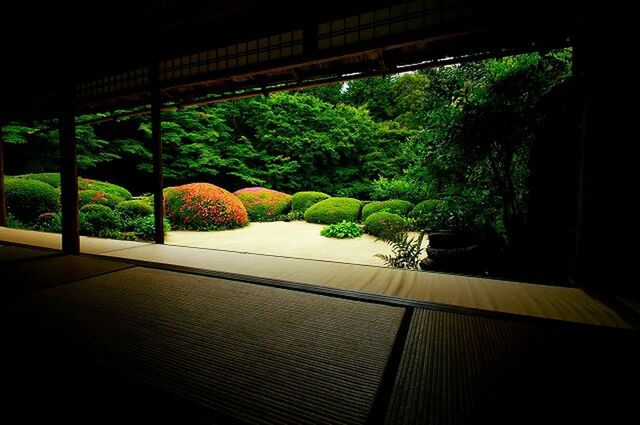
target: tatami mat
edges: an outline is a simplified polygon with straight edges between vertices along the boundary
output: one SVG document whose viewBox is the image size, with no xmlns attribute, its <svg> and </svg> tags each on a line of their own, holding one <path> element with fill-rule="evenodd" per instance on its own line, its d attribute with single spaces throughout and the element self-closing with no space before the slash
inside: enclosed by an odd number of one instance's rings
<svg viewBox="0 0 640 425">
<path fill-rule="evenodd" d="M 624 423 L 615 420 L 633 410 L 633 404 L 627 402 L 634 396 L 623 383 L 627 378 L 631 384 L 638 378 L 637 358 L 639 354 L 636 332 L 570 324 L 560 325 L 537 321 L 516 321 L 416 308 L 413 315 L 386 419 L 386 424 L 493 424 L 588 423 Z"/>
<path fill-rule="evenodd" d="M 6 267 L 2 273 L 2 283 L 0 287 L 0 294 L 5 295 L 27 292 L 44 288 L 52 287 L 90 277 L 127 268 L 132 266 L 124 263 L 79 256 L 59 256 L 51 258 L 39 259 L 27 262 L 13 263 Z"/>
<path fill-rule="evenodd" d="M 82 238 L 82 252 L 95 253 L 111 257 L 200 269 L 217 272 L 271 279 L 426 302 L 597 325 L 629 328 L 631 327 L 610 308 L 578 288 L 568 288 L 479 278 L 475 277 L 411 271 L 378 267 L 213 250 L 91 238 Z M 0 240 L 4 240 L 37 246 L 49 246 L 60 235 L 0 228 Z"/>
<path fill-rule="evenodd" d="M 239 420 L 250 423 L 331 424 L 359 424 L 365 422 L 378 388 L 405 309 L 218 279 L 136 267 L 29 294 L 21 300 L 19 321 L 45 324 L 96 347 L 108 360 L 124 365 L 158 387 Z"/>
<path fill-rule="evenodd" d="M 16 246 L 10 246 L 0 245 L 0 270 L 2 270 L 2 264 L 42 257 L 55 255 L 56 251 L 28 248 Z"/>
<path fill-rule="evenodd" d="M 104 254 L 120 258 L 196 268 L 227 273 L 287 281 L 434 303 L 591 324 L 619 327 L 630 327 L 615 312 L 580 289 L 502 281 L 465 276 L 326 262 L 191 248 L 161 245 L 150 245 L 142 247 L 122 250 Z"/>
</svg>

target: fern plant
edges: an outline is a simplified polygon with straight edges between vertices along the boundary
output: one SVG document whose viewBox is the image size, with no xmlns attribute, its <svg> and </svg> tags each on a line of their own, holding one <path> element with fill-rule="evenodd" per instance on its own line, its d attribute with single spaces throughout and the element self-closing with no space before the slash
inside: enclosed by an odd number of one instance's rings
<svg viewBox="0 0 640 425">
<path fill-rule="evenodd" d="M 381 259 L 390 267 L 416 270 L 420 269 L 419 264 L 421 259 L 422 243 L 426 232 L 420 232 L 419 237 L 410 237 L 407 232 L 398 232 L 391 235 L 381 236 L 378 240 L 384 241 L 392 247 L 392 254 L 388 255 L 382 254 L 377 254 L 374 256 Z"/>
</svg>

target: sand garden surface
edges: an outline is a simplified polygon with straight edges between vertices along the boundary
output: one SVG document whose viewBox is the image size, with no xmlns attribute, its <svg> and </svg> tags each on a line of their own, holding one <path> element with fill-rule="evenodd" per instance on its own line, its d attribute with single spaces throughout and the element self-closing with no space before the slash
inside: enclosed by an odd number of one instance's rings
<svg viewBox="0 0 640 425">
<path fill-rule="evenodd" d="M 251 223 L 247 226 L 239 229 L 212 232 L 194 231 L 170 231 L 166 237 L 166 244 L 241 252 L 299 258 L 378 266 L 385 266 L 384 262 L 374 254 L 391 254 L 391 247 L 382 241 L 376 241 L 376 237 L 366 234 L 353 239 L 338 239 L 321 236 L 320 232 L 324 225 L 314 224 L 301 221 L 285 222 L 263 222 Z M 426 248 L 426 239 L 423 243 Z"/>
</svg>

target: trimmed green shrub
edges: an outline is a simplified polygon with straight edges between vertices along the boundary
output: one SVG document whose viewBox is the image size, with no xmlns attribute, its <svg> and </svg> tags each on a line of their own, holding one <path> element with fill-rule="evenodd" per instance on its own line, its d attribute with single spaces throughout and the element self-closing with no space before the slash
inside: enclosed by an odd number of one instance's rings
<svg viewBox="0 0 640 425">
<path fill-rule="evenodd" d="M 42 214 L 38 217 L 34 226 L 34 230 L 53 233 L 62 233 L 62 221 L 60 213 L 50 213 L 52 212 Z"/>
<path fill-rule="evenodd" d="M 116 206 L 124 201 L 124 199 L 118 196 L 113 194 L 95 190 L 81 190 L 79 193 L 79 204 L 80 208 L 90 204 L 104 205 L 112 209 L 116 208 Z"/>
<path fill-rule="evenodd" d="M 149 241 L 153 241 L 155 237 L 155 223 L 153 215 L 147 215 L 138 217 L 133 221 L 132 230 L 138 238 Z M 168 220 L 164 218 L 163 223 L 164 235 L 170 230 L 170 224 Z"/>
<path fill-rule="evenodd" d="M 128 201 L 124 201 L 120 203 L 116 206 L 115 211 L 119 213 L 125 224 L 129 224 L 134 220 L 138 218 L 153 214 L 153 207 L 146 202 L 142 200 L 132 200 Z"/>
<path fill-rule="evenodd" d="M 45 183 L 56 189 L 60 188 L 61 184 L 60 175 L 59 173 L 33 173 L 35 174 L 30 174 L 19 176 L 17 177 L 19 178 L 33 180 L 37 180 Z"/>
<path fill-rule="evenodd" d="M 130 192 L 126 189 L 120 186 L 111 183 L 95 180 L 83 178 L 79 178 L 79 190 L 92 190 L 102 192 L 109 195 L 113 195 L 118 197 L 124 200 L 131 200 L 132 196 Z"/>
<path fill-rule="evenodd" d="M 60 206 L 60 197 L 58 192 L 49 185 L 41 181 L 15 178 L 5 180 L 5 192 L 7 212 L 12 214 L 16 218 L 22 222 L 32 222 L 41 214 L 49 212 L 55 212 L 59 210 Z"/>
<path fill-rule="evenodd" d="M 380 237 L 388 237 L 399 232 L 404 231 L 406 224 L 404 218 L 397 214 L 382 211 L 371 214 L 365 221 L 364 231 L 369 234 Z"/>
<path fill-rule="evenodd" d="M 233 194 L 239 198 L 247 211 L 249 220 L 257 222 L 268 222 L 278 220 L 290 209 L 292 196 L 287 194 L 273 190 L 260 187 L 252 187 L 235 191 Z"/>
<path fill-rule="evenodd" d="M 291 203 L 291 210 L 294 212 L 298 212 L 304 214 L 304 212 L 313 205 L 330 197 L 329 195 L 321 192 L 304 191 L 302 192 L 298 192 L 293 195 Z"/>
<path fill-rule="evenodd" d="M 323 236 L 333 238 L 353 238 L 361 236 L 364 232 L 358 224 L 352 222 L 342 221 L 342 222 L 330 225 L 322 229 L 320 233 Z"/>
<path fill-rule="evenodd" d="M 78 177 L 78 188 L 80 191 L 85 190 L 93 190 L 114 195 L 126 200 L 132 199 L 131 193 L 126 189 L 120 186 L 111 183 L 80 177 Z M 18 176 L 16 177 L 22 179 L 37 180 L 46 183 L 55 189 L 59 189 L 61 186 L 61 179 L 59 173 L 35 173 Z"/>
<path fill-rule="evenodd" d="M 343 221 L 348 221 L 355 222 L 359 221 L 359 215 L 362 202 L 353 198 L 336 198 L 338 197 L 324 200 L 312 206 L 305 212 L 304 217 L 307 222 L 325 224 L 334 224 Z"/>
<path fill-rule="evenodd" d="M 80 209 L 80 231 L 82 235 L 93 236 L 115 238 L 119 236 L 121 225 L 121 219 L 117 213 L 107 206 L 95 204 L 88 204 Z"/>
<path fill-rule="evenodd" d="M 395 200 L 381 201 L 376 201 L 368 203 L 362 208 L 362 220 L 364 221 L 371 214 L 382 211 L 397 214 L 406 217 L 410 214 L 414 207 L 414 204 L 408 201 L 393 199 Z"/>
<path fill-rule="evenodd" d="M 247 211 L 241 201 L 231 193 L 215 185 L 204 183 L 193 183 L 165 190 L 164 205 L 166 216 L 174 229 L 187 230 L 222 230 L 236 228 L 244 226 L 248 223 Z"/>
</svg>

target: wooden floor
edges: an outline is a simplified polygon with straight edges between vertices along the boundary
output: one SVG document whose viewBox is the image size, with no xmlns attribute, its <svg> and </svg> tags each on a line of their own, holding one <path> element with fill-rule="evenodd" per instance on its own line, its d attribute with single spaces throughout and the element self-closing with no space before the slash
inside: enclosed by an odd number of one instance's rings
<svg viewBox="0 0 640 425">
<path fill-rule="evenodd" d="M 393 298 L 362 296 L 349 292 L 325 292 L 318 286 L 278 286 L 268 281 L 252 282 L 241 277 L 225 278 L 87 256 L 63 257 L 51 250 L 6 246 L 0 247 L 0 274 L 3 278 L 1 320 L 8 359 L 1 363 L 3 381 L 10 394 L 4 397 L 8 418 L 17 415 L 23 423 L 60 420 L 66 423 L 132 423 L 343 424 L 498 424 L 579 423 L 594 420 L 604 423 L 620 423 L 635 411 L 635 392 L 625 384 L 638 382 L 638 331 L 432 304 L 409 304 Z"/>
</svg>

